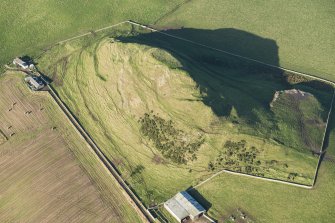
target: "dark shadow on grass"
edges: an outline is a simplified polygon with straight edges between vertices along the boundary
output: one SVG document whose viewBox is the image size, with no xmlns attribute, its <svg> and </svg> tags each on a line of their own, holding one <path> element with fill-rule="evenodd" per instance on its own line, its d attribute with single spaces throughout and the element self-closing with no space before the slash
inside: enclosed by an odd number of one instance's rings
<svg viewBox="0 0 335 223">
<path fill-rule="evenodd" d="M 212 207 L 212 203 L 207 200 L 197 189 L 190 187 L 192 188 L 188 188 L 187 191 L 201 206 L 205 208 L 206 212 Z M 213 222 L 217 222 L 217 220 L 212 218 L 215 221 Z"/>
<path fill-rule="evenodd" d="M 46 84 L 48 85 L 52 83 L 53 81 L 50 77 L 41 72 L 36 68 L 37 72 L 39 73 L 42 78 L 42 79 L 45 83 Z"/>
<path fill-rule="evenodd" d="M 245 31 L 232 28 L 228 28 L 212 30 L 203 30 L 188 28 L 184 28 L 182 29 L 172 29 L 167 31 L 167 33 L 180 37 L 194 41 L 199 43 L 226 51 L 236 54 L 255 59 L 267 63 L 274 65 L 279 65 L 278 46 L 276 43 L 276 41 L 268 38 L 264 38 L 254 34 Z"/>
</svg>

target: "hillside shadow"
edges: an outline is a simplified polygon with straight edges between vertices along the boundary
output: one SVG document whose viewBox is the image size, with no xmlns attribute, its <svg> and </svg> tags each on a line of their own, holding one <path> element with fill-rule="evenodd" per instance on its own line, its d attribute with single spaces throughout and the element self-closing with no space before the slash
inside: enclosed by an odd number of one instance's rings
<svg viewBox="0 0 335 223">
<path fill-rule="evenodd" d="M 227 28 L 212 30 L 202 30 L 190 28 L 184 28 L 180 29 L 171 29 L 166 31 L 166 33 L 183 38 L 215 48 L 235 54 L 261 61 L 267 63 L 277 66 L 279 65 L 278 44 L 277 46 L 276 41 L 271 39 L 262 37 L 245 31 L 232 28 Z"/>
<path fill-rule="evenodd" d="M 201 99 L 205 105 L 209 106 L 218 117 L 230 117 L 234 116 L 233 112 L 236 111 L 238 117 L 240 117 L 249 124 L 256 124 L 261 122 L 259 114 L 263 115 L 261 119 L 266 120 L 270 123 L 273 119 L 269 105 L 276 91 L 284 90 L 294 88 L 300 89 L 313 94 L 318 93 L 313 87 L 317 85 L 316 81 L 302 84 L 292 84 L 288 83 L 281 70 L 243 59 L 215 50 L 179 39 L 171 37 L 171 35 L 194 40 L 198 42 L 241 55 L 260 60 L 278 67 L 279 65 L 278 47 L 276 41 L 258 36 L 241 30 L 232 29 L 203 30 L 186 28 L 182 29 L 167 30 L 162 33 L 154 32 L 137 34 L 133 36 L 123 37 L 119 38 L 122 42 L 142 44 L 162 49 L 168 52 L 181 63 L 181 69 L 185 70 L 192 78 L 196 83 L 202 95 Z M 326 108 L 329 107 L 328 102 L 320 93 L 317 97 L 321 96 L 320 101 Z M 274 127 L 270 125 L 268 128 Z"/>
<path fill-rule="evenodd" d="M 278 46 L 275 40 L 264 38 L 242 30 L 232 29 L 203 30 L 187 28 L 166 30 L 162 33 L 156 32 L 137 33 L 134 28 L 133 35 L 118 38 L 121 42 L 128 43 L 137 43 L 161 49 L 169 53 L 180 62 L 181 65 L 174 67 L 186 71 L 195 82 L 201 94 L 199 99 L 190 98 L 184 100 L 201 100 L 205 105 L 209 106 L 218 117 L 222 117 L 230 119 L 237 125 L 242 123 L 247 124 L 257 131 L 262 133 L 265 138 L 270 138 L 273 130 L 277 129 L 275 117 L 269 105 L 273 99 L 275 92 L 294 88 L 302 90 L 313 94 L 319 101 L 325 109 L 321 117 L 325 118 L 331 97 L 329 86 L 317 81 L 309 80 L 299 77 L 294 77 L 299 80 L 295 82 L 288 81 L 286 73 L 279 69 L 232 55 L 235 54 L 261 61 L 276 66 L 280 66 L 278 51 Z M 179 38 L 191 39 L 196 42 L 211 47 L 207 47 Z M 163 58 L 157 58 L 171 67 L 171 64 Z M 330 126 L 326 132 L 332 131 L 333 126 Z M 221 50 L 228 51 L 229 53 L 222 52 Z M 234 116 L 239 117 L 234 120 Z"/>
<path fill-rule="evenodd" d="M 313 86 L 317 85 L 315 82 L 294 84 L 289 84 L 282 70 L 236 57 L 225 53 L 173 37 L 171 35 L 193 40 L 220 49 L 225 50 L 269 63 L 275 66 L 279 66 L 278 46 L 274 40 L 261 37 L 245 31 L 234 29 L 203 30 L 187 28 L 167 30 L 163 34 L 158 32 L 137 33 L 135 31 L 133 36 L 119 37 L 119 40 L 126 43 L 137 43 L 146 45 L 164 50 L 168 52 L 181 63 L 180 69 L 185 70 L 196 83 L 202 95 L 200 99 L 205 105 L 209 106 L 218 117 L 223 117 L 234 119 L 234 114 L 243 119 L 237 120 L 232 120 L 237 124 L 242 120 L 248 124 L 256 126 L 262 122 L 267 124 L 266 129 L 275 128 L 274 123 L 270 123 L 274 120 L 270 105 L 276 91 L 285 90 L 294 88 L 303 90 L 314 94 L 326 108 L 329 107 L 328 101 L 329 97 L 318 93 Z"/>
<path fill-rule="evenodd" d="M 186 71 L 195 82 L 201 94 L 200 98 L 187 98 L 183 100 L 200 100 L 206 105 L 220 118 L 230 119 L 234 124 L 248 132 L 256 131 L 266 138 L 273 138 L 273 132 L 278 130 L 278 122 L 269 105 L 273 99 L 275 92 L 294 88 L 313 94 L 326 110 L 321 116 L 325 120 L 330 99 L 329 88 L 324 84 L 318 81 L 308 80 L 296 75 L 293 82 L 288 81 L 286 73 L 279 69 L 232 55 L 229 52 L 269 63 L 274 66 L 280 66 L 279 62 L 278 47 L 276 41 L 258 36 L 241 30 L 231 29 L 204 30 L 187 28 L 166 30 L 162 32 L 142 32 L 138 33 L 135 26 L 132 35 L 118 38 L 121 42 L 130 43 L 136 43 L 160 49 L 167 52 L 179 61 L 181 65 L 174 67 Z M 157 59 L 171 67 L 168 61 L 164 61 L 164 56 L 159 55 Z M 228 54 L 219 50 L 228 50 Z M 198 43 L 187 41 L 191 39 Z"/>
<path fill-rule="evenodd" d="M 251 123 L 256 123 L 258 118 L 254 111 L 261 109 L 268 109 L 275 91 L 291 88 L 289 84 L 285 83 L 281 71 L 267 67 L 263 65 L 250 62 L 210 49 L 156 32 L 151 32 L 132 36 L 119 38 L 122 42 L 133 43 L 138 43 L 162 49 L 168 52 L 175 58 L 181 62 L 181 69 L 185 70 L 193 79 L 196 83 L 202 95 L 201 99 L 203 103 L 212 108 L 213 112 L 218 116 L 222 116 L 229 117 L 234 108 L 239 116 Z M 197 36 L 198 42 L 207 42 L 203 40 L 218 39 L 216 48 L 228 48 L 223 46 L 228 45 L 232 48 L 235 47 L 246 54 L 262 55 L 274 65 L 279 65 L 278 46 L 274 40 L 263 38 L 244 31 L 233 29 L 205 30 L 189 29 L 166 30 L 165 34 L 185 37 L 190 36 Z M 203 37 L 202 41 L 198 39 Z"/>
</svg>

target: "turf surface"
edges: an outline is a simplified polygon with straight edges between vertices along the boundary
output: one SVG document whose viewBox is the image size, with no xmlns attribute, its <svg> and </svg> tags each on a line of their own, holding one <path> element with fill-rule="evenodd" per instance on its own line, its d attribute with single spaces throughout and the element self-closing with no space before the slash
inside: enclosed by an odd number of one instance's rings
<svg viewBox="0 0 335 223">
<path fill-rule="evenodd" d="M 131 19 L 146 23 L 156 20 L 162 14 L 170 10 L 182 1 L 180 0 L 166 1 L 160 0 L 156 1 L 150 0 L 141 1 L 129 0 L 105 1 L 107 0 L 89 1 L 73 1 L 69 2 L 65 1 L 49 0 L 34 0 L 29 2 L 22 0 L 16 1 L 14 5 L 11 0 L 5 0 L 1 2 L 2 6 L 0 10 L 0 41 L 1 45 L 0 50 L 0 63 L 3 64 L 11 61 L 14 57 L 28 54 L 30 56 L 38 54 L 51 45 L 62 40 L 85 32 L 114 24 L 126 20 Z"/>
<path fill-rule="evenodd" d="M 251 3 L 247 2 L 239 3 L 211 1 L 210 5 L 207 1 L 189 1 L 184 5 L 178 6 L 181 1 L 169 1 L 168 5 L 162 5 L 162 1 L 142 1 L 136 4 L 132 1 L 102 1 L 82 4 L 82 1 L 72 1 L 70 5 L 57 1 L 41 1 L 35 0 L 28 3 L 21 1 L 12 2 L 3 0 L 0 16 L 0 26 L 3 31 L 0 35 L 0 58 L 1 64 L 10 61 L 14 56 L 27 54 L 35 56 L 54 42 L 97 28 L 127 19 L 131 19 L 148 24 L 155 24 L 159 27 L 179 27 L 184 26 L 191 29 L 178 30 L 171 33 L 183 36 L 194 40 L 270 63 L 314 74 L 334 81 L 334 63 L 330 60 L 335 54 L 332 42 L 335 35 L 331 25 L 335 14 L 333 1 L 287 1 L 283 2 L 273 1 Z M 270 210 L 275 211 L 278 215 L 275 219 L 263 211 L 254 209 L 260 205 L 266 206 L 274 200 L 256 199 L 258 195 L 247 195 L 248 199 L 257 200 L 257 205 L 253 202 L 247 202 L 246 208 L 254 213 L 256 219 L 275 222 L 282 217 L 279 214 L 285 213 L 285 221 L 290 222 L 315 222 L 322 213 L 325 222 L 332 218 L 331 213 L 331 181 L 324 180 L 332 177 L 333 166 L 326 163 L 326 167 L 322 167 L 320 177 L 320 186 L 323 190 L 313 194 L 320 194 L 323 199 L 319 201 L 311 194 L 296 192 L 288 193 L 289 197 L 277 190 L 265 186 L 264 191 L 268 191 L 273 199 L 278 198 L 277 209 L 270 205 Z M 153 193 L 160 194 L 160 201 L 181 188 L 185 188 L 191 182 L 179 181 L 172 187 L 157 184 L 158 192 L 151 192 L 146 189 L 138 193 L 148 197 Z M 334 139 L 335 135 L 334 112 L 328 132 L 327 154 L 326 159 L 330 162 L 335 159 Z M 217 216 L 229 214 L 228 209 L 220 209 L 224 204 L 212 197 L 212 193 L 207 193 L 208 198 L 213 201 L 213 215 Z M 79 88 L 71 88 L 64 94 L 69 105 L 80 113 L 82 108 L 74 103 L 78 98 L 74 90 Z M 289 198 L 299 200 L 311 195 L 306 203 L 311 205 L 298 204 Z M 179 170 L 185 178 L 189 177 L 186 169 L 184 172 L 175 167 L 171 172 L 171 179 L 176 178 L 172 173 Z M 293 207 L 288 211 L 283 207 L 287 207 L 287 200 L 301 208 L 297 209 Z M 225 200 L 234 210 L 238 204 L 233 199 L 231 203 Z M 256 190 L 249 181 L 242 182 L 252 190 Z M 240 183 L 240 178 L 235 178 L 231 181 L 233 186 Z M 245 196 L 246 190 L 242 188 L 236 187 L 241 192 L 238 196 Z M 267 97 L 269 102 L 269 97 L 278 89 L 273 89 Z M 232 109 L 229 114 L 238 114 L 236 109 Z M 221 193 L 237 193 L 227 189 Z M 96 120 L 86 123 L 87 125 L 96 124 Z M 158 179 L 148 177 L 147 181 L 155 181 Z M 319 211 L 318 206 L 326 207 Z M 106 77 L 100 76 L 101 81 Z M 323 174 L 328 177 L 322 179 Z M 72 78 L 71 85 L 75 84 Z M 148 204 L 150 199 L 145 198 Z M 274 197 L 277 192 L 279 197 Z M 51 56 L 49 61 L 55 58 Z M 100 134 L 106 134 L 103 130 Z M 139 177 L 138 181 L 144 180 Z M 131 152 L 129 156 L 135 155 Z"/>
</svg>

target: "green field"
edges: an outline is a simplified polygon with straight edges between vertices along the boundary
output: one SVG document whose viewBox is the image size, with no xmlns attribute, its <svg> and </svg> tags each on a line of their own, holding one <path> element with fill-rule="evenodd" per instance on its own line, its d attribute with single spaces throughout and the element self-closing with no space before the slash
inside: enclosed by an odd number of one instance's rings
<svg viewBox="0 0 335 223">
<path fill-rule="evenodd" d="M 294 79 L 290 75 L 226 56 L 220 53 L 154 33 L 146 33 L 128 25 L 123 25 L 112 31 L 70 42 L 53 48 L 37 60 L 39 67 L 50 79 L 61 97 L 107 155 L 117 166 L 124 178 L 147 205 L 162 202 L 178 191 L 194 185 L 222 168 L 310 185 L 313 180 L 318 157 L 312 155 L 312 151 L 319 151 L 333 88 L 321 83 L 303 79 Z M 309 95 L 302 97 L 288 94 L 286 89 L 299 89 Z M 232 142 L 231 147 L 240 151 L 229 155 L 228 142 Z M 277 100 L 270 105 L 276 91 L 282 92 Z M 293 112 L 285 113 L 291 109 L 301 111 L 298 116 Z"/>
<path fill-rule="evenodd" d="M 132 20 L 157 27 L 167 33 L 274 65 L 281 66 L 335 81 L 334 65 L 333 60 L 335 53 L 333 22 L 335 18 L 335 5 L 332 0 L 312 1 L 217 1 L 148 0 L 142 1 L 71 1 L 71 4 L 54 0 L 12 1 L 4 0 L 0 12 L 0 64 L 9 63 L 15 56 L 28 55 L 33 57 L 38 67 L 50 80 L 62 99 L 121 173 L 123 177 L 147 207 L 164 201 L 176 193 L 200 182 L 223 168 L 254 175 L 311 185 L 313 181 L 317 161 L 333 88 L 321 83 L 228 56 L 224 54 L 165 36 L 125 25 L 60 45 L 53 46 L 56 42 L 126 20 Z M 333 186 L 335 154 L 335 112 L 331 116 L 324 146 L 327 150 L 314 189 L 309 190 L 226 174 L 221 175 L 193 192 L 209 209 L 209 214 L 220 222 L 228 223 L 227 218 L 239 208 L 246 212 L 255 222 L 330 222 L 334 217 L 334 191 Z M 107 191 L 111 189 L 91 165 L 85 165 L 87 170 Z M 76 151 L 80 162 L 97 165 L 97 160 L 86 157 L 85 149 Z M 7 138 L 0 133 L 0 145 L 6 144 Z M 127 206 L 120 214 L 133 213 Z M 110 200 L 118 199 L 106 193 Z M 294 93 L 292 89 L 300 90 Z"/>
<path fill-rule="evenodd" d="M 334 198 L 335 200 L 334 189 L 335 164 L 327 161 L 321 166 L 317 183 L 314 189 L 309 190 L 280 184 L 267 182 L 228 174 L 223 174 L 198 188 L 198 192 L 207 200 L 206 202 L 210 208 L 208 213 L 220 222 L 226 222 L 230 215 L 235 212 L 238 208 L 243 210 L 249 217 L 257 222 L 292 222 L 296 223 L 331 222 L 334 217 L 334 212 L 332 211 L 335 207 Z"/>
<path fill-rule="evenodd" d="M 335 48 L 333 42 L 335 38 L 335 30 L 332 23 L 335 19 L 335 4 L 333 0 L 310 1 L 299 0 L 291 1 L 240 1 L 236 2 L 217 0 L 211 1 L 201 0 L 199 1 L 190 1 L 172 13 L 162 18 L 158 21 L 158 26 L 192 28 L 186 32 L 177 32 L 178 35 L 225 50 L 273 64 L 316 75 L 331 80 L 335 81 L 335 66 L 332 59 L 335 54 Z M 253 38 L 250 34 L 256 35 L 263 38 L 268 41 L 273 41 L 276 45 L 280 62 L 274 61 L 271 54 L 265 45 L 257 39 Z"/>
<path fill-rule="evenodd" d="M 15 56 L 27 54 L 36 55 L 44 49 L 48 48 L 51 44 L 87 31 L 110 25 L 118 22 L 130 19 L 146 24 L 154 24 L 159 27 L 183 27 L 191 28 L 188 32 L 178 33 L 178 34 L 212 46 L 234 52 L 270 63 L 274 62 L 272 57 L 260 42 L 249 35 L 252 34 L 276 43 L 276 47 L 280 61 L 279 65 L 320 76 L 328 79 L 335 80 L 334 72 L 335 66 L 332 60 L 335 54 L 335 48 L 333 42 L 335 35 L 333 27 L 335 5 L 332 0 L 312 1 L 297 0 L 293 1 L 256 1 L 251 2 L 243 1 L 238 2 L 224 1 L 185 1 L 181 0 L 167 1 L 160 0 L 156 1 L 151 0 L 139 1 L 130 0 L 120 1 L 110 1 L 102 0 L 91 2 L 73 1 L 69 2 L 50 0 L 46 1 L 34 0 L 29 2 L 18 0 L 14 4 L 8 0 L 4 0 L 0 12 L 0 41 L 1 45 L 0 52 L 0 63 L 8 62 Z M 178 6 L 185 2 L 182 6 Z"/>
<path fill-rule="evenodd" d="M 83 1 L 73 1 L 69 2 L 53 0 L 43 1 L 45 0 L 34 0 L 29 2 L 22 0 L 16 1 L 14 5 L 11 0 L 5 0 L 1 2 L 2 6 L 0 10 L 0 41 L 1 45 L 0 52 L 0 63 L 3 64 L 11 61 L 14 57 L 27 54 L 30 55 L 37 55 L 54 43 L 81 33 L 107 26 L 126 20 L 131 19 L 137 20 L 146 23 L 154 21 L 161 15 L 175 7 L 182 0 L 176 0 L 166 1 L 160 0 L 156 1 L 150 0 L 141 1 L 129 0 L 124 0 L 108 1 L 104 0 L 81 2 Z"/>
</svg>

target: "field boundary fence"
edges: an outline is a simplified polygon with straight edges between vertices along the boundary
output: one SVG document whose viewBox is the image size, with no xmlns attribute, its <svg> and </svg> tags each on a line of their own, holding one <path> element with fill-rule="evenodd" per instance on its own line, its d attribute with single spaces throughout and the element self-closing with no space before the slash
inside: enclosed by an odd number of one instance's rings
<svg viewBox="0 0 335 223">
<path fill-rule="evenodd" d="M 335 82 L 327 79 L 318 77 L 314 75 L 301 72 L 287 68 L 263 62 L 259 60 L 254 59 L 237 54 L 228 51 L 213 47 L 194 41 L 188 39 L 173 35 L 167 33 L 143 24 L 131 20 L 127 20 L 115 24 L 87 32 L 70 38 L 59 41 L 52 45 L 57 45 L 62 44 L 66 42 L 96 33 L 109 29 L 113 28 L 126 23 L 138 26 L 151 31 L 160 33 L 160 34 L 164 35 L 187 42 L 213 50 L 235 57 L 260 64 L 273 68 L 276 68 L 285 71 L 300 75 L 317 80 L 333 85 L 335 88 Z"/>
<path fill-rule="evenodd" d="M 315 185 L 319 169 L 321 165 L 322 160 L 327 148 L 323 148 L 325 147 L 325 143 L 327 135 L 327 133 L 329 125 L 329 121 L 331 117 L 331 115 L 333 111 L 333 107 L 335 96 L 335 89 L 334 87 L 333 94 L 331 102 L 329 111 L 327 116 L 326 125 L 324 132 L 323 137 L 319 154 L 319 157 L 317 165 L 315 172 L 313 183 L 313 187 Z"/>
<path fill-rule="evenodd" d="M 311 189 L 314 187 L 311 185 L 307 185 L 291 182 L 290 182 L 283 180 L 270 178 L 257 176 L 252 175 L 244 173 L 241 173 L 225 169 L 222 170 L 214 174 L 208 178 L 202 181 L 196 185 L 188 189 L 190 190 L 195 189 L 201 186 L 211 180 L 217 176 L 223 174 L 221 173 L 226 173 L 236 175 L 247 177 L 251 178 L 258 179 L 271 182 L 279 183 L 288 185 L 293 186 L 299 187 L 307 189 Z"/>
<path fill-rule="evenodd" d="M 63 44 L 63 43 L 77 39 L 85 36 L 92 35 L 93 33 L 97 33 L 105 30 L 110 29 L 117 26 L 121 25 L 128 22 L 129 21 L 125 21 L 115 24 L 105 27 L 92 31 L 87 32 L 83 34 L 78 35 L 64 40 L 57 42 L 53 45 L 56 45 Z"/>
</svg>

